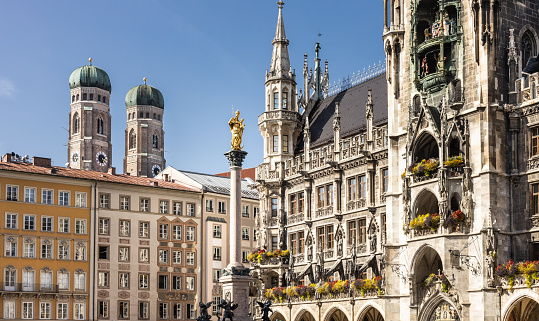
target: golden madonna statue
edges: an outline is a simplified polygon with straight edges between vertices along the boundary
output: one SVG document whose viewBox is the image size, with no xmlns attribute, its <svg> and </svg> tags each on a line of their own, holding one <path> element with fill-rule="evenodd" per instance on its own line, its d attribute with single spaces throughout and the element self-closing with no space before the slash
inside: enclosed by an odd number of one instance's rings
<svg viewBox="0 0 539 321">
<path fill-rule="evenodd" d="M 243 146 L 242 145 L 242 139 L 243 131 L 245 126 L 244 121 L 244 119 L 239 120 L 239 116 L 240 112 L 236 110 L 235 117 L 231 118 L 229 122 L 230 129 L 232 134 L 231 149 L 234 150 L 242 150 Z"/>
</svg>

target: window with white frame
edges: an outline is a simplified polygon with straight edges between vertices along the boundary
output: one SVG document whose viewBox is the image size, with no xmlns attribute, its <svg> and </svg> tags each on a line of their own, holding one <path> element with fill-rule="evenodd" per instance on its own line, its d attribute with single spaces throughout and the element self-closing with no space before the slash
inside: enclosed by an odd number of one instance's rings
<svg viewBox="0 0 539 321">
<path fill-rule="evenodd" d="M 168 239 L 168 229 L 169 225 L 167 224 L 159 224 L 159 238 L 162 239 Z"/>
<path fill-rule="evenodd" d="M 4 319 L 15 319 L 16 317 L 16 301 L 10 301 L 4 300 L 3 305 L 3 315 Z"/>
<path fill-rule="evenodd" d="M 273 135 L 273 143 L 272 148 L 273 146 L 273 152 L 276 153 L 278 152 L 279 146 L 279 136 L 277 135 Z"/>
<path fill-rule="evenodd" d="M 193 217 L 195 216 L 195 211 L 196 205 L 192 203 L 188 203 L 187 206 L 187 215 Z"/>
<path fill-rule="evenodd" d="M 53 190 L 51 189 L 42 189 L 42 203 L 45 204 L 52 204 L 53 202 Z"/>
<path fill-rule="evenodd" d="M 81 192 L 76 192 L 75 195 L 75 206 L 78 207 L 86 207 L 87 203 L 87 193 Z"/>
<path fill-rule="evenodd" d="M 73 318 L 76 320 L 84 320 L 85 318 L 85 303 L 75 303 L 74 306 L 74 312 Z"/>
<path fill-rule="evenodd" d="M 32 302 L 23 302 L 22 305 L 22 318 L 25 319 L 33 319 L 34 305 L 34 303 Z"/>
<path fill-rule="evenodd" d="M 17 257 L 17 237 L 6 237 L 4 238 L 5 248 L 5 256 L 8 257 Z"/>
<path fill-rule="evenodd" d="M 18 214 L 14 213 L 6 213 L 6 225 L 5 223 L 6 228 L 11 229 L 17 229 L 18 227 L 17 220 Z"/>
<path fill-rule="evenodd" d="M 74 273 L 74 289 L 77 290 L 85 290 L 85 285 L 86 287 L 85 280 L 85 273 L 83 272 L 78 271 Z"/>
<path fill-rule="evenodd" d="M 68 218 L 59 218 L 58 221 L 58 232 L 61 233 L 69 233 L 69 223 L 70 219 Z"/>
<path fill-rule="evenodd" d="M 58 289 L 61 290 L 69 290 L 69 272 L 65 271 L 66 270 L 62 270 L 58 272 L 57 277 Z"/>
<path fill-rule="evenodd" d="M 59 191 L 59 203 L 57 203 L 61 206 L 69 206 L 70 204 L 70 192 L 66 191 Z"/>
<path fill-rule="evenodd" d="M 226 202 L 222 201 L 219 201 L 218 204 L 218 213 L 225 214 L 226 214 Z"/>
<path fill-rule="evenodd" d="M 258 207 L 254 207 L 253 214 L 254 212 L 253 218 L 254 218 L 258 217 L 260 210 L 260 208 Z"/>
<path fill-rule="evenodd" d="M 218 282 L 221 276 L 221 270 L 219 269 L 213 269 L 213 282 Z"/>
<path fill-rule="evenodd" d="M 86 219 L 75 219 L 75 234 L 86 234 L 87 232 L 86 227 L 87 222 Z"/>
<path fill-rule="evenodd" d="M 158 253 L 159 253 L 159 263 L 168 263 L 168 256 L 169 252 L 168 249 L 160 249 Z"/>
<path fill-rule="evenodd" d="M 6 188 L 6 200 L 9 201 L 18 201 L 18 186 L 11 185 L 7 185 Z"/>
<path fill-rule="evenodd" d="M 173 275 L 172 278 L 172 286 L 173 290 L 181 290 L 182 288 L 182 276 L 178 275 Z"/>
<path fill-rule="evenodd" d="M 49 269 L 44 270 L 46 269 L 40 271 L 40 288 L 43 289 L 47 289 L 51 290 L 52 288 L 52 271 Z"/>
<path fill-rule="evenodd" d="M 120 196 L 120 209 L 123 210 L 129 210 L 130 208 L 130 197 L 128 196 Z"/>
<path fill-rule="evenodd" d="M 147 248 L 139 248 L 139 262 L 144 263 L 148 263 L 149 261 L 149 249 Z"/>
<path fill-rule="evenodd" d="M 173 214 L 176 215 L 182 215 L 182 203 L 180 202 L 174 202 L 173 205 Z"/>
<path fill-rule="evenodd" d="M 167 290 L 168 288 L 168 275 L 158 275 L 158 289 L 163 290 Z"/>
<path fill-rule="evenodd" d="M 219 306 L 219 305 L 221 302 L 221 297 L 219 296 L 214 296 L 212 299 L 212 314 L 215 315 L 220 315 L 221 313 L 221 309 Z"/>
<path fill-rule="evenodd" d="M 119 275 L 119 282 L 118 287 L 121 288 L 129 288 L 129 273 L 120 272 Z"/>
<path fill-rule="evenodd" d="M 99 197 L 99 202 L 100 208 L 110 208 L 110 195 L 108 194 L 100 194 Z"/>
<path fill-rule="evenodd" d="M 25 202 L 34 203 L 36 202 L 36 188 L 34 187 L 25 187 L 24 190 L 24 200 Z"/>
<path fill-rule="evenodd" d="M 147 274 L 139 274 L 139 289 L 148 289 L 149 287 L 149 275 Z"/>
<path fill-rule="evenodd" d="M 139 222 L 139 237 L 144 238 L 148 238 L 149 236 L 149 222 Z"/>
<path fill-rule="evenodd" d="M 98 301 L 98 318 L 105 319 L 107 319 L 109 316 L 109 301 Z"/>
<path fill-rule="evenodd" d="M 289 149 L 288 148 L 288 135 L 283 135 L 282 138 L 282 150 L 284 153 L 288 153 Z"/>
<path fill-rule="evenodd" d="M 249 235 L 250 231 L 248 227 L 242 227 L 242 240 L 249 240 Z"/>
<path fill-rule="evenodd" d="M 172 239 L 175 240 L 181 240 L 182 238 L 182 226 L 180 225 L 173 225 L 172 235 Z"/>
<path fill-rule="evenodd" d="M 186 264 L 189 265 L 194 265 L 195 263 L 195 252 L 186 252 Z"/>
<path fill-rule="evenodd" d="M 58 246 L 58 259 L 61 260 L 69 260 L 69 243 L 62 241 Z"/>
<path fill-rule="evenodd" d="M 6 268 L 4 271 L 4 290 L 12 291 L 16 290 L 17 274 L 17 270 L 13 268 Z"/>
<path fill-rule="evenodd" d="M 35 230 L 36 228 L 35 219 L 35 215 L 25 214 L 24 215 L 24 224 L 23 229 L 26 230 Z"/>
<path fill-rule="evenodd" d="M 108 245 L 99 245 L 98 248 L 98 260 L 109 260 L 110 258 L 110 249 Z"/>
<path fill-rule="evenodd" d="M 187 319 L 194 319 L 196 318 L 195 313 L 195 305 L 193 304 L 188 303 L 186 306 L 187 314 Z"/>
<path fill-rule="evenodd" d="M 76 245 L 75 250 L 75 260 L 78 261 L 85 261 L 86 259 L 86 243 L 82 242 L 78 242 Z"/>
<path fill-rule="evenodd" d="M 23 283 L 22 285 L 23 291 L 32 291 L 34 290 L 35 276 L 35 270 L 23 269 L 22 278 Z"/>
<path fill-rule="evenodd" d="M 178 319 L 182 319 L 182 303 L 174 303 L 173 306 L 173 319 L 180 320 Z"/>
<path fill-rule="evenodd" d="M 119 251 L 118 260 L 121 261 L 128 262 L 129 260 L 129 247 L 119 247 Z"/>
<path fill-rule="evenodd" d="M 41 247 L 41 253 L 40 257 L 43 259 L 51 259 L 53 258 L 52 253 L 53 252 L 52 249 L 53 241 L 49 240 L 42 240 Z"/>
<path fill-rule="evenodd" d="M 159 309 L 158 313 L 159 315 L 159 319 L 168 319 L 168 303 L 163 302 L 159 302 Z"/>
<path fill-rule="evenodd" d="M 169 210 L 169 201 L 165 200 L 160 200 L 160 213 L 164 214 L 168 214 Z"/>
<path fill-rule="evenodd" d="M 249 205 L 242 205 L 242 217 L 247 217 L 248 219 L 249 215 Z"/>
<path fill-rule="evenodd" d="M 41 216 L 41 231 L 50 232 L 54 231 L 53 230 L 53 217 L 49 216 Z"/>
<path fill-rule="evenodd" d="M 246 251 L 242 250 L 242 263 L 248 263 L 247 257 L 249 253 L 250 252 Z"/>
<path fill-rule="evenodd" d="M 106 218 L 100 218 L 99 220 L 99 224 L 98 233 L 101 235 L 109 235 L 110 231 L 110 219 Z"/>
<path fill-rule="evenodd" d="M 149 207 L 150 200 L 146 198 L 141 198 L 140 201 L 140 211 L 143 212 L 149 212 L 150 206 Z"/>
<path fill-rule="evenodd" d="M 187 226 L 187 230 L 186 241 L 195 241 L 195 227 L 191 226 Z"/>
<path fill-rule="evenodd" d="M 209 199 L 207 199 L 206 202 L 206 211 L 209 212 L 213 212 L 213 200 Z"/>
<path fill-rule="evenodd" d="M 35 240 L 33 239 L 24 239 L 23 242 L 23 257 L 28 258 L 35 258 Z"/>
<path fill-rule="evenodd" d="M 149 302 L 144 301 L 140 301 L 139 304 L 139 319 L 148 319 L 149 317 Z"/>
<path fill-rule="evenodd" d="M 103 288 L 108 288 L 109 286 L 109 272 L 105 271 L 99 271 L 98 274 L 98 287 Z"/>
<path fill-rule="evenodd" d="M 186 279 L 186 289 L 192 291 L 196 290 L 195 289 L 195 277 L 193 276 L 187 276 Z"/>
<path fill-rule="evenodd" d="M 173 262 L 171 263 L 178 264 L 182 264 L 182 252 L 178 250 L 176 250 L 172 252 L 172 258 Z"/>
<path fill-rule="evenodd" d="M 213 237 L 216 238 L 221 238 L 221 225 L 213 225 Z"/>
<path fill-rule="evenodd" d="M 67 319 L 68 317 L 68 303 L 57 303 L 57 319 Z"/>
<path fill-rule="evenodd" d="M 51 303 L 49 302 L 40 302 L 40 319 L 50 319 L 51 317 Z"/>
<path fill-rule="evenodd" d="M 221 261 L 221 247 L 214 247 L 213 250 L 213 260 Z"/>
<path fill-rule="evenodd" d="M 120 220 L 119 223 L 119 236 L 126 237 L 130 236 L 130 221 L 128 220 Z"/>
</svg>

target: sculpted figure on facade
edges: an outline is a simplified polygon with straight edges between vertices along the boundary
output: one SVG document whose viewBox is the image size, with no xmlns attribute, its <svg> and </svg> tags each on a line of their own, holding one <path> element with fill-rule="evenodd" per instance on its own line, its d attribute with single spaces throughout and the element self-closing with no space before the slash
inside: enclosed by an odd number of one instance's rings
<svg viewBox="0 0 539 321">
<path fill-rule="evenodd" d="M 231 118 L 229 122 L 230 129 L 232 134 L 231 149 L 234 150 L 242 150 L 243 146 L 242 145 L 242 139 L 243 131 L 245 127 L 244 121 L 243 117 L 240 121 L 239 116 L 240 112 L 236 110 L 235 117 Z"/>
</svg>

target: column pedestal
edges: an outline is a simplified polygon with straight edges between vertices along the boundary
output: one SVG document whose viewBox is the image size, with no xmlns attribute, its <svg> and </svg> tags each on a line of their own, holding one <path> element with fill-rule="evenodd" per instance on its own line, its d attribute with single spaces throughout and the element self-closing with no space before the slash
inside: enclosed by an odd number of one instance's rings
<svg viewBox="0 0 539 321">
<path fill-rule="evenodd" d="M 245 275 L 230 275 L 222 276 L 219 281 L 222 283 L 223 293 L 223 299 L 224 299 L 230 302 L 232 301 L 239 305 L 236 309 L 232 311 L 234 314 L 234 321 L 252 321 L 248 314 L 249 312 L 249 283 L 253 280 L 249 275 L 249 269 L 246 268 Z M 223 272 L 229 271 L 228 267 Z"/>
</svg>

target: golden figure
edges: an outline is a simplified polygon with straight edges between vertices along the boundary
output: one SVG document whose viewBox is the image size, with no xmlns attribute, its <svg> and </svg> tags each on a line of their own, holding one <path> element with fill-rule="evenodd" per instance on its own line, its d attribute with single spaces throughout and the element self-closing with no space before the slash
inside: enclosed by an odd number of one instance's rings
<svg viewBox="0 0 539 321">
<path fill-rule="evenodd" d="M 243 117 L 240 121 L 239 116 L 240 112 L 236 110 L 235 117 L 231 118 L 229 122 L 230 129 L 232 134 L 231 149 L 234 150 L 242 150 L 243 146 L 242 145 L 242 137 L 243 131 L 245 126 Z"/>
</svg>

